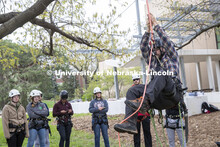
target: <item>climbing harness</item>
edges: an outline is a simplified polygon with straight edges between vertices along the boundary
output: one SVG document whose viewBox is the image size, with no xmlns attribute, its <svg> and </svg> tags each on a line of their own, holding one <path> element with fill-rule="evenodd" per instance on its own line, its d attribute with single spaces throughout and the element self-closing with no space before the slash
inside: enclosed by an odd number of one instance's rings
<svg viewBox="0 0 220 147">
<path fill-rule="evenodd" d="M 121 124 L 127 120 L 139 111 L 140 107 L 142 106 L 146 91 L 147 85 L 146 83 L 145 85 L 144 92 L 141 101 L 139 108 L 132 114 L 121 122 L 119 123 Z M 149 17 L 147 18 L 149 18 L 150 26 L 150 30 L 152 35 L 151 36 L 151 40 L 154 40 L 153 37 L 153 30 L 151 22 L 151 17 L 149 9 L 149 5 L 148 0 L 146 0 L 147 8 Z M 148 66 L 149 64 L 148 68 L 147 73 L 149 73 L 151 62 L 152 53 L 153 45 L 152 41 L 150 43 L 151 48 L 150 51 L 149 63 Z M 118 133 L 118 135 L 119 147 L 121 147 L 120 140 L 120 133 Z M 146 82 L 147 84 L 149 77 L 149 75 L 147 75 Z"/>
<path fill-rule="evenodd" d="M 105 115 L 102 115 L 94 114 L 92 118 L 94 122 L 92 124 L 92 130 L 94 131 L 95 128 L 97 124 L 102 125 L 100 124 L 104 124 L 108 126 L 109 129 L 109 126 L 107 117 L 106 113 Z"/>
</svg>

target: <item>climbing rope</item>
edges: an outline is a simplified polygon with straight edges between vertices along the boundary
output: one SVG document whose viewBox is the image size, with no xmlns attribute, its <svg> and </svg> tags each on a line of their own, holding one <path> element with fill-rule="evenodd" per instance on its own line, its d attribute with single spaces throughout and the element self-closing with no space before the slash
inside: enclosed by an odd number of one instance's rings
<svg viewBox="0 0 220 147">
<path fill-rule="evenodd" d="M 162 128 L 163 136 L 165 141 L 165 145 L 168 147 L 168 146 L 165 133 L 164 129 L 164 125 L 163 120 L 162 110 L 159 110 L 159 118 L 161 121 Z"/>
<path fill-rule="evenodd" d="M 183 147 L 185 146 L 185 140 L 183 126 L 183 121 L 181 113 L 180 105 L 180 101 L 178 104 L 179 110 L 180 119 L 181 123 L 182 135 L 183 143 Z"/>
<path fill-rule="evenodd" d="M 146 0 L 147 7 L 148 13 L 149 24 L 151 36 L 151 41 L 149 42 L 151 50 L 150 48 L 150 51 L 149 64 L 148 68 L 147 73 L 149 73 L 151 62 L 152 55 L 153 43 L 154 43 L 153 30 L 151 22 L 151 17 L 150 13 L 148 0 Z M 157 146 L 159 146 L 159 143 L 161 147 L 163 146 L 159 137 L 157 131 L 155 123 L 153 114 L 153 110 L 152 109 L 149 111 L 152 123 L 154 127 L 155 133 L 156 134 Z M 142 106 L 146 91 L 147 84 L 145 84 L 144 92 L 141 101 L 139 108 L 132 114 L 121 122 L 119 123 L 121 124 L 127 120 L 131 117 L 138 112 L 141 107 Z M 158 111 L 160 112 L 159 115 L 159 121 L 160 119 L 159 123 L 161 122 L 163 130 L 163 134 L 166 146 L 168 146 L 167 143 L 165 134 L 163 124 L 163 120 L 162 111 Z M 120 138 L 120 133 L 118 133 L 118 135 L 119 147 L 121 147 Z M 184 139 L 184 134 L 183 130 L 182 119 L 181 120 L 182 131 L 183 137 L 183 141 Z M 146 82 L 144 83 L 147 83 L 149 78 L 149 75 L 147 75 Z M 157 59 L 161 65 L 163 65 L 158 58 Z M 180 116 L 181 118 L 181 115 Z"/>
<path fill-rule="evenodd" d="M 163 147 L 163 146 L 159 137 L 158 134 L 155 123 L 154 116 L 152 114 L 153 109 L 152 109 L 148 112 L 150 113 L 151 119 L 154 129 L 156 135 L 157 147 L 159 146 L 159 143 L 161 147 Z"/>
<path fill-rule="evenodd" d="M 121 124 L 127 120 L 139 111 L 140 107 L 142 106 L 146 91 L 147 84 L 145 84 L 144 92 L 141 101 L 139 108 L 132 114 L 121 122 L 119 123 Z M 148 17 L 150 24 L 151 40 L 153 40 L 153 30 L 151 22 L 151 17 L 149 9 L 149 5 L 148 0 L 146 0 L 147 7 L 148 13 Z M 153 43 L 151 41 L 150 43 L 151 48 L 150 51 L 149 63 L 148 66 L 149 64 L 148 68 L 147 73 L 149 73 L 151 63 L 152 51 L 153 47 Z M 121 147 L 120 140 L 120 133 L 118 133 L 118 135 L 119 147 Z M 147 74 L 146 82 L 144 83 L 147 83 L 149 79 L 149 75 Z"/>
</svg>

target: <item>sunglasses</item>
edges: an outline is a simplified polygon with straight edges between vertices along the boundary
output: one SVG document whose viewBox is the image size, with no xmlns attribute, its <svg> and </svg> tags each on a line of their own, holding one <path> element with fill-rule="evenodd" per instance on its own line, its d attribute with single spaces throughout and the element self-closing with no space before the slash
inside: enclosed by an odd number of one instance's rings
<svg viewBox="0 0 220 147">
<path fill-rule="evenodd" d="M 134 79 L 133 81 L 140 80 L 138 79 Z"/>
</svg>

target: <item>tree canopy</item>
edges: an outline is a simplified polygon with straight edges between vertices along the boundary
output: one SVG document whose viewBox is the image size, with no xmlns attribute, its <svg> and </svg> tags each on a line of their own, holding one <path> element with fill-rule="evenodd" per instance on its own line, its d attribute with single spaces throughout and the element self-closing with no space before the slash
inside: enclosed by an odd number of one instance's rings
<svg viewBox="0 0 220 147">
<path fill-rule="evenodd" d="M 16 30 L 21 27 L 25 30 L 19 33 L 21 37 L 16 39 L 29 40 L 29 46 L 41 49 L 44 54 L 51 56 L 55 56 L 55 48 L 70 50 L 94 48 L 103 51 L 111 52 L 112 53 L 110 45 L 111 35 L 115 34 L 124 36 L 126 31 L 118 31 L 118 24 L 113 24 L 114 18 L 118 17 L 116 14 L 117 8 L 114 4 L 109 4 L 109 11 L 106 10 L 106 14 L 92 13 L 92 11 L 87 12 L 88 10 L 88 6 L 92 6 L 96 4 L 96 0 L 61 0 L 63 1 L 55 0 L 38 0 L 8 1 L 0 0 L 1 6 L 0 25 L 0 39 L 1 39 L 12 33 L 18 33 Z M 127 5 L 126 1 L 124 2 L 120 1 L 122 2 L 118 2 L 122 7 Z M 116 46 L 120 46 L 119 42 Z"/>
</svg>

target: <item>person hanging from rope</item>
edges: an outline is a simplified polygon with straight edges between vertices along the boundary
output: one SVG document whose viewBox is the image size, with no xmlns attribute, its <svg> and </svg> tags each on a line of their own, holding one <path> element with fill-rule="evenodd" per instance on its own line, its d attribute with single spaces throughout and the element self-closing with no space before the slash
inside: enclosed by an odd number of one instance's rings
<svg viewBox="0 0 220 147">
<path fill-rule="evenodd" d="M 73 125 L 72 120 L 71 122 L 71 117 L 74 113 L 71 104 L 67 101 L 68 97 L 68 92 L 66 90 L 62 90 L 60 93 L 60 96 L 61 100 L 54 105 L 53 110 L 53 117 L 57 117 L 57 129 L 60 135 L 60 138 L 59 147 L 64 147 L 64 141 L 65 143 L 65 147 L 69 147 L 70 145 L 70 138 L 71 132 Z"/>
<path fill-rule="evenodd" d="M 2 111 L 2 123 L 4 135 L 7 141 L 8 147 L 22 147 L 23 142 L 25 137 L 29 137 L 28 123 L 27 122 L 26 112 L 24 108 L 21 104 L 19 100 L 20 100 L 20 93 L 17 89 L 13 89 L 9 92 L 9 96 L 10 100 L 4 107 Z"/>
<path fill-rule="evenodd" d="M 181 146 L 182 147 L 186 147 L 186 142 L 187 136 L 185 133 L 186 137 L 183 136 L 184 133 L 183 132 L 185 128 L 185 122 L 184 124 L 183 119 L 184 115 L 185 114 L 189 113 L 186 111 L 188 111 L 185 104 L 183 100 L 181 100 L 180 103 L 180 107 L 179 109 L 179 105 L 175 105 L 175 106 L 169 109 L 166 109 L 166 113 L 165 117 L 166 119 L 165 123 L 164 128 L 166 128 L 167 134 L 169 141 L 169 147 L 175 147 L 175 132 L 176 130 Z M 180 113 L 179 111 L 180 108 Z M 184 114 L 182 113 L 184 112 Z M 182 128 L 183 126 L 183 130 Z"/>
<path fill-rule="evenodd" d="M 141 145 L 141 123 L 142 125 L 143 130 L 144 138 L 145 147 L 152 147 L 152 138 L 150 130 L 150 115 L 146 112 L 143 114 L 139 112 L 138 111 L 137 125 L 136 123 L 138 134 L 134 134 L 133 138 L 134 142 L 134 147 L 140 147 Z M 138 85 L 140 85 L 140 75 L 138 74 L 133 74 L 132 77 L 133 83 L 132 87 Z"/>
<path fill-rule="evenodd" d="M 103 99 L 101 93 L 102 93 L 100 88 L 99 87 L 95 87 L 93 92 L 95 96 L 95 100 L 94 98 L 90 103 L 89 110 L 90 113 L 92 113 L 92 130 L 94 131 L 95 139 L 95 147 L 100 147 L 100 130 L 102 131 L 102 135 L 104 140 L 105 146 L 106 147 L 110 147 L 108 133 L 108 123 L 107 114 L 106 114 L 108 111 L 108 105 L 107 101 Z"/>
<path fill-rule="evenodd" d="M 155 31 L 159 37 L 153 44 L 151 38 L 150 27 L 149 21 L 148 24 L 148 31 L 143 35 L 140 46 L 142 52 L 142 56 L 146 59 L 148 65 L 151 61 L 150 68 L 155 75 L 151 75 L 151 81 L 148 83 L 144 98 L 143 99 L 143 103 L 139 110 L 140 113 L 144 113 L 148 111 L 151 107 L 160 110 L 167 109 L 172 107 L 176 105 L 183 97 L 183 91 L 179 76 L 179 63 L 178 54 L 174 47 L 174 44 L 169 38 L 163 29 L 158 24 L 154 16 L 150 14 L 151 19 L 151 23 Z M 126 102 L 125 100 L 126 107 L 125 118 L 129 117 L 129 119 L 120 124 L 115 124 L 114 129 L 119 132 L 123 133 L 127 132 L 133 134 L 137 133 L 136 122 L 137 118 L 137 114 L 130 117 L 129 116 L 139 108 L 141 101 L 135 99 L 143 96 L 145 85 L 137 85 L 129 88 L 126 94 Z M 153 45 L 153 55 L 149 63 L 151 52 L 151 45 Z M 173 74 L 166 74 L 163 74 L 168 72 Z"/>
<path fill-rule="evenodd" d="M 45 127 L 46 131 L 45 136 L 46 142 L 45 146 L 48 147 L 50 146 L 49 137 L 49 132 L 51 134 L 49 123 L 49 121 L 52 119 L 47 119 L 46 124 L 47 122 L 46 126 L 48 127 Z M 40 96 L 39 97 L 39 102 L 44 104 L 46 106 L 48 113 L 47 117 L 48 115 L 49 117 L 49 109 L 46 103 L 43 103 L 42 100 L 43 95 L 41 91 L 40 90 L 36 90 L 38 91 Z M 37 137 L 35 141 L 35 147 L 39 147 L 40 145 L 39 135 L 37 135 Z"/>
</svg>

